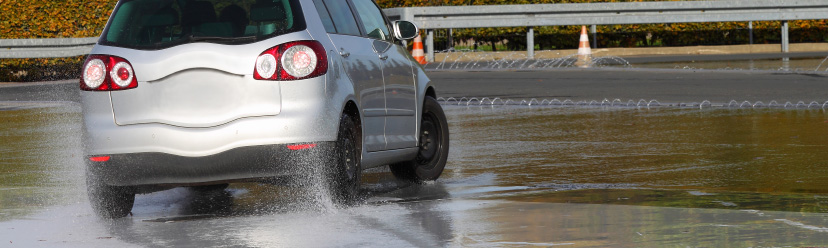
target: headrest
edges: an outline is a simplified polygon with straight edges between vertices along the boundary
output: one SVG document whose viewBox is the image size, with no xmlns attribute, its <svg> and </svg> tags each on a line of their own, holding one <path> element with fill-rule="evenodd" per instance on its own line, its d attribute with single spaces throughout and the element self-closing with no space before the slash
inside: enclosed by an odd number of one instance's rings
<svg viewBox="0 0 828 248">
<path fill-rule="evenodd" d="M 209 22 L 213 22 L 217 21 L 217 16 L 214 8 L 212 3 L 207 1 L 195 1 L 187 4 L 183 10 L 184 24 L 189 26 Z"/>
</svg>

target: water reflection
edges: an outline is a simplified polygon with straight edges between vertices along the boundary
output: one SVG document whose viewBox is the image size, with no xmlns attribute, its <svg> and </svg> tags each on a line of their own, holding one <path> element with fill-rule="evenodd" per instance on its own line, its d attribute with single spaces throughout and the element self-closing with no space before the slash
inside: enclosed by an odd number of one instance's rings
<svg viewBox="0 0 828 248">
<path fill-rule="evenodd" d="M 623 58 L 615 56 L 594 56 L 586 67 L 595 68 L 609 67 L 620 68 L 629 68 L 705 70 L 737 70 L 790 71 L 802 73 L 823 73 L 828 70 L 824 65 L 827 58 L 822 53 L 795 53 L 788 57 L 782 57 L 771 54 L 723 55 L 684 55 L 662 56 L 630 56 Z M 462 51 L 449 51 L 449 52 L 437 54 L 438 58 L 432 63 L 423 66 L 427 69 L 434 71 L 450 70 L 465 71 L 520 70 L 544 70 L 570 68 L 576 68 L 577 54 L 566 55 L 556 54 L 548 54 L 532 59 L 527 58 L 525 52 L 484 52 Z"/>
<path fill-rule="evenodd" d="M 432 184 L 411 186 L 358 207 L 328 211 L 309 208 L 281 211 L 277 214 L 261 212 L 243 203 L 253 198 L 265 205 L 302 205 L 303 198 L 292 198 L 282 197 L 276 202 L 271 202 L 269 197 L 244 190 L 253 185 L 237 185 L 227 191 L 210 192 L 206 194 L 182 189 L 154 195 L 156 207 L 142 206 L 134 217 L 110 221 L 100 221 L 102 225 L 108 226 L 109 235 L 121 241 L 142 246 L 213 246 L 218 243 L 236 247 L 292 247 L 325 246 L 321 244 L 338 244 L 346 246 L 404 246 L 433 247 L 442 246 L 453 238 L 451 215 L 437 208 L 442 203 L 436 200 L 449 195 L 441 183 Z M 152 218 L 159 215 L 158 211 L 175 213 L 173 217 Z M 401 199 L 392 203 L 389 199 Z M 169 206 L 163 210 L 157 206 Z M 207 205 L 215 208 L 204 209 Z M 181 204 L 168 204 L 174 202 Z"/>
<path fill-rule="evenodd" d="M 497 174 L 502 185 L 539 185 L 551 183 L 568 184 L 577 183 L 630 184 L 653 188 L 691 188 L 780 193 L 801 192 L 828 193 L 828 153 L 824 152 L 828 143 L 828 117 L 822 111 L 792 110 L 692 110 L 660 109 L 656 110 L 602 109 L 553 109 L 506 108 L 474 111 L 462 109 L 453 110 L 456 115 L 452 120 L 454 143 L 464 144 L 449 168 L 462 168 L 462 174 L 492 173 Z"/>
<path fill-rule="evenodd" d="M 542 203 L 520 204 L 506 202 L 496 207 L 483 210 L 485 218 L 478 222 L 497 223 L 494 235 L 479 237 L 480 244 L 514 246 L 548 246 L 566 245 L 573 247 L 818 247 L 828 241 L 828 235 L 818 230 L 828 225 L 824 216 L 816 214 L 768 211 L 739 211 L 720 209 L 672 208 L 641 206 L 593 204 L 556 203 Z"/>
<path fill-rule="evenodd" d="M 446 107 L 452 135 L 452 150 L 446 172 L 438 182 L 420 185 L 395 180 L 387 169 L 373 169 L 364 175 L 365 202 L 359 206 L 341 209 L 320 208 L 313 192 L 292 185 L 233 184 L 226 190 L 200 192 L 186 187 L 139 196 L 132 217 L 112 221 L 98 220 L 85 201 L 80 163 L 79 107 L 69 105 L 45 108 L 23 107 L 1 112 L 0 176 L 0 242 L 24 246 L 145 247 L 195 246 L 271 247 L 340 246 L 376 247 L 401 246 L 547 246 L 568 245 L 576 247 L 751 246 L 813 246 L 828 243 L 828 155 L 824 152 L 828 142 L 828 116 L 822 109 L 740 109 L 536 108 L 513 106 L 493 108 Z"/>
<path fill-rule="evenodd" d="M 50 103 L 43 106 L 37 103 L 0 104 L 0 109 L 8 109 L 0 112 L 0 162 L 0 221 L 6 220 L 24 215 L 41 208 L 77 200 L 77 187 L 81 182 L 82 175 L 77 165 L 81 164 L 80 128 L 80 107 L 75 104 L 67 103 Z"/>
</svg>

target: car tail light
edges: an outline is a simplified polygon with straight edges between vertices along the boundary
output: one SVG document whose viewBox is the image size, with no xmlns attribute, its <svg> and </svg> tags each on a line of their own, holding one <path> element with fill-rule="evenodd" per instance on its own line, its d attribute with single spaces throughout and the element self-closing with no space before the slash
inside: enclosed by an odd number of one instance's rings
<svg viewBox="0 0 828 248">
<path fill-rule="evenodd" d="M 314 41 L 298 41 L 283 44 L 273 47 L 265 51 L 257 58 L 254 70 L 254 78 L 258 80 L 265 80 L 288 81 L 306 79 L 320 76 L 325 74 L 328 68 L 326 51 L 320 42 Z"/>
<path fill-rule="evenodd" d="M 115 91 L 136 88 L 138 85 L 132 65 L 126 59 L 114 56 L 104 55 L 90 55 L 87 59 L 84 65 L 80 82 L 80 89 L 88 91 Z"/>
</svg>

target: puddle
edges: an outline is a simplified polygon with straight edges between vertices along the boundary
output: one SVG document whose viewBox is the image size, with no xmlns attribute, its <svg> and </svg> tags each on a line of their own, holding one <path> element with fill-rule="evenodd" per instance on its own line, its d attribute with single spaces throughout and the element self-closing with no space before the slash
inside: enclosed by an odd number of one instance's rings
<svg viewBox="0 0 828 248">
<path fill-rule="evenodd" d="M 696 70 L 753 71 L 772 71 L 806 73 L 828 73 L 828 59 L 823 54 L 815 53 L 793 53 L 784 58 L 779 54 L 752 54 L 730 55 L 688 55 L 629 57 L 624 58 L 615 56 L 593 56 L 587 63 L 587 68 L 664 69 Z M 561 57 L 528 59 L 525 52 L 516 52 L 485 53 L 466 51 L 454 51 L 443 54 L 440 59 L 424 66 L 427 70 L 438 71 L 486 71 L 509 70 L 544 70 L 568 68 L 578 68 L 578 59 L 576 54 Z"/>
<path fill-rule="evenodd" d="M 708 190 L 742 192 L 828 194 L 828 153 L 824 152 L 828 146 L 828 116 L 822 110 L 720 110 L 657 109 L 546 108 L 511 107 L 507 108 L 484 109 L 449 108 L 453 155 L 449 160 L 449 175 L 453 177 L 466 177 L 489 172 L 497 176 L 495 184 L 499 186 L 526 186 L 550 184 L 604 184 L 611 185 L 628 184 L 647 188 Z"/>
<path fill-rule="evenodd" d="M 14 106 L 0 111 L 0 148 L 0 208 L 0 221 L 24 215 L 40 209 L 58 204 L 76 201 L 80 193 L 79 189 L 83 182 L 82 177 L 81 157 L 82 153 L 80 137 L 81 129 L 80 122 L 80 107 L 74 104 L 53 102 L 42 104 L 31 102 L 16 104 L 0 104 L 0 109 L 9 106 Z"/>
<path fill-rule="evenodd" d="M 549 246 L 580 247 L 751 246 L 755 247 L 816 246 L 828 243 L 828 140 L 828 115 L 823 109 L 739 108 L 621 108 L 585 107 L 579 108 L 511 106 L 492 108 L 446 107 L 451 133 L 451 152 L 446 170 L 438 182 L 419 185 L 395 180 L 387 168 L 371 169 L 364 174 L 365 203 L 355 207 L 322 211 L 312 208 L 313 197 L 301 189 L 252 183 L 232 184 L 228 190 L 209 195 L 182 188 L 138 196 L 132 217 L 108 222 L 95 218 L 85 200 L 80 139 L 80 108 L 73 104 L 41 107 L 34 103 L 0 111 L 0 173 L 0 243 L 10 242 L 23 246 L 81 246 L 85 247 L 164 246 L 238 246 L 247 247 L 300 246 L 341 246 L 376 247 L 399 246 Z"/>
</svg>

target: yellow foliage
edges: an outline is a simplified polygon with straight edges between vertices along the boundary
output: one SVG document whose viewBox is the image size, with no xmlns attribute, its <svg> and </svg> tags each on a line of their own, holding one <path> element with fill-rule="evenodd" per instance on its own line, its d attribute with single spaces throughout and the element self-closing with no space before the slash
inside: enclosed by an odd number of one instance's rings
<svg viewBox="0 0 828 248">
<path fill-rule="evenodd" d="M 94 37 L 100 35 L 111 12 L 118 0 L 0 0 L 0 39 L 64 38 L 71 38 Z M 13 68 L 39 67 L 72 64 L 79 64 L 84 57 L 74 57 L 72 58 L 40 59 L 0 59 L 0 78 L 5 74 L 10 74 Z"/>
<path fill-rule="evenodd" d="M 87 37 L 94 37 L 101 33 L 110 14 L 118 0 L 0 0 L 0 39 L 54 38 Z"/>
</svg>

